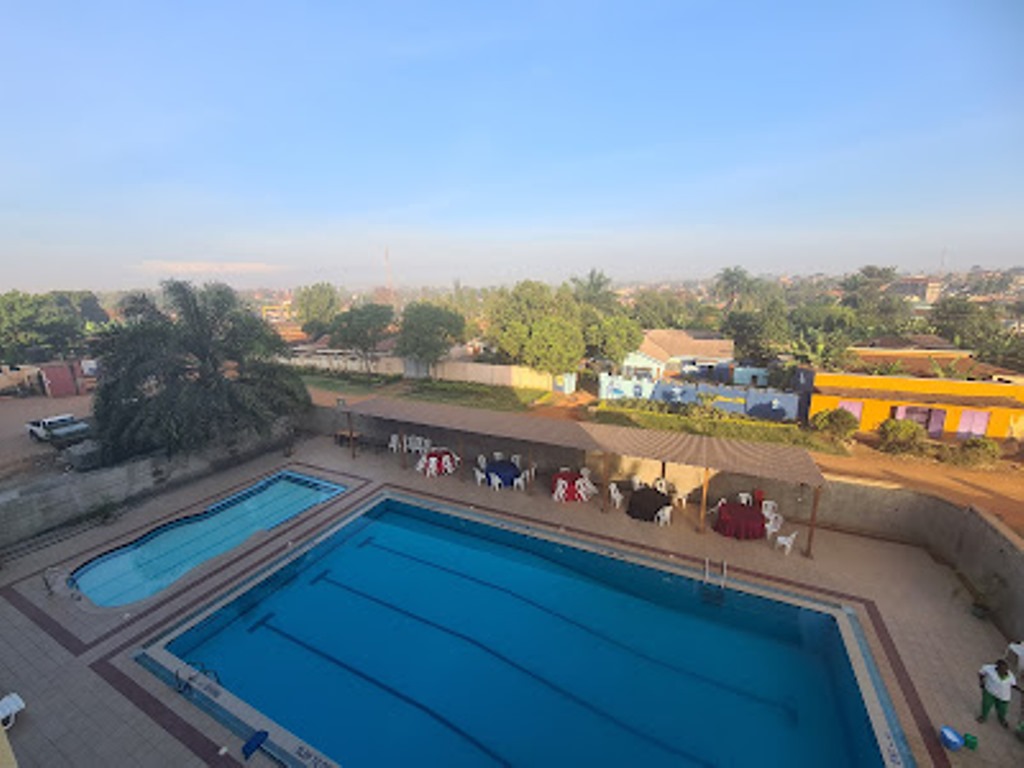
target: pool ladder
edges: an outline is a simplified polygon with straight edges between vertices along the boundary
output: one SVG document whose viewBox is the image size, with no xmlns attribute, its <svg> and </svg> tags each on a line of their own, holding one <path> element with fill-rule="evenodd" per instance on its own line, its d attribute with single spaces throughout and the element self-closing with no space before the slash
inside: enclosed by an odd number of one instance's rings
<svg viewBox="0 0 1024 768">
<path fill-rule="evenodd" d="M 203 662 L 187 662 L 194 671 L 186 677 L 182 677 L 178 668 L 174 673 L 176 690 L 183 694 L 187 694 L 191 692 L 192 688 L 192 684 L 200 674 L 219 684 L 219 676 L 215 670 L 208 668 Z"/>
<path fill-rule="evenodd" d="M 710 558 L 705 558 L 704 565 L 704 569 L 701 592 L 703 598 L 710 602 L 715 602 L 720 604 L 724 599 L 728 570 L 727 562 L 723 559 L 721 563 L 721 571 L 717 586 L 713 583 Z"/>
</svg>

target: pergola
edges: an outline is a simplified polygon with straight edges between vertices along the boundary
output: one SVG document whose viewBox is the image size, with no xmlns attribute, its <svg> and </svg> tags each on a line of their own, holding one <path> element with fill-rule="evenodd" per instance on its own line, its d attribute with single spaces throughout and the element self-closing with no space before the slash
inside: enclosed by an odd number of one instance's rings
<svg viewBox="0 0 1024 768">
<path fill-rule="evenodd" d="M 404 436 L 406 426 L 428 427 L 493 438 L 599 453 L 605 456 L 603 478 L 606 489 L 611 456 L 628 456 L 661 461 L 663 469 L 667 463 L 703 468 L 703 475 L 699 530 L 704 531 L 711 470 L 771 479 L 810 486 L 814 491 L 809 533 L 804 555 L 811 556 L 821 491 L 826 481 L 806 449 L 790 445 L 753 442 L 677 432 L 543 418 L 522 414 L 404 399 L 378 397 L 345 406 L 349 421 L 349 434 L 353 434 L 353 415 L 394 423 L 395 430 Z"/>
</svg>

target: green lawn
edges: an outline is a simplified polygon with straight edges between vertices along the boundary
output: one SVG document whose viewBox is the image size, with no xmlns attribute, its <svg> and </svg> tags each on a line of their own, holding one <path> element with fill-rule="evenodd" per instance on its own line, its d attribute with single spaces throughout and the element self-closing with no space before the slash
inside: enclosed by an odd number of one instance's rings
<svg viewBox="0 0 1024 768">
<path fill-rule="evenodd" d="M 305 374 L 301 377 L 306 386 L 344 394 L 357 395 L 369 394 L 382 386 L 381 382 L 373 382 L 367 378 L 357 379 L 343 379 L 335 377 L 311 374 Z"/>
<path fill-rule="evenodd" d="M 418 380 L 410 383 L 408 390 L 403 396 L 415 399 L 496 410 L 515 411 L 524 411 L 535 401 L 547 393 L 543 390 L 493 386 L 473 383 L 424 380 Z"/>
</svg>

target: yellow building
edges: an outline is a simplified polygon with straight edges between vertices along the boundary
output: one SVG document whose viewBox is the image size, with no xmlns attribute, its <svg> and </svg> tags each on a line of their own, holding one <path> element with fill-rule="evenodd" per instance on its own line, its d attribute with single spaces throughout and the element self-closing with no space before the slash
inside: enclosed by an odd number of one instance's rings
<svg viewBox="0 0 1024 768">
<path fill-rule="evenodd" d="M 811 417 L 821 411 L 843 408 L 859 418 L 861 432 L 875 431 L 886 418 L 912 419 L 924 426 L 932 437 L 953 436 L 963 437 L 984 436 L 996 439 L 1024 438 L 1024 385 L 999 382 L 815 372 L 809 411 Z"/>
</svg>

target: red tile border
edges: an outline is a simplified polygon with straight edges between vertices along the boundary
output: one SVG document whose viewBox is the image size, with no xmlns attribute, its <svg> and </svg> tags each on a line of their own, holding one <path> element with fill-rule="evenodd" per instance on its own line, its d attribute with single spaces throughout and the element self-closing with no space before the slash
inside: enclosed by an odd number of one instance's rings
<svg viewBox="0 0 1024 768">
<path fill-rule="evenodd" d="M 208 766 L 230 768 L 241 768 L 242 764 L 229 754 L 219 755 L 220 746 L 165 705 L 107 660 L 101 660 L 89 665 L 95 673 L 163 729 L 186 747 Z"/>
</svg>

